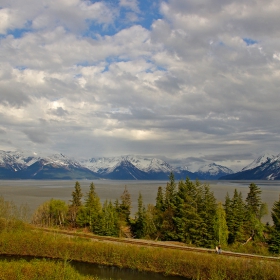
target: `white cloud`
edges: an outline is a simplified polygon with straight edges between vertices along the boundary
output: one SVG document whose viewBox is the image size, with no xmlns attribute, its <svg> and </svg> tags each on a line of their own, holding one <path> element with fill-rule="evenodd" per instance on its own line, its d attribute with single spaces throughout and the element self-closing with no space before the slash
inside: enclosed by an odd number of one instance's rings
<svg viewBox="0 0 280 280">
<path fill-rule="evenodd" d="M 267 3 L 260 1 L 251 2 L 237 1 L 163 1 L 160 7 L 161 19 L 154 18 L 150 29 L 134 24 L 139 14 L 143 15 L 138 1 L 122 0 L 115 4 L 103 1 L 94 2 L 77 0 L 67 1 L 38 1 L 28 0 L 24 6 L 21 1 L 4 1 L 2 5 L 0 27 L 0 82 L 1 142 L 12 147 L 23 147 L 58 151 L 95 156 L 96 150 L 87 151 L 94 145 L 102 148 L 97 152 L 106 155 L 125 153 L 157 153 L 168 156 L 193 156 L 199 152 L 209 156 L 228 154 L 229 149 L 237 153 L 262 151 L 266 145 L 279 150 L 279 101 L 280 71 L 279 58 L 280 40 L 278 27 L 280 3 L 272 0 Z M 24 28 L 18 36 L 16 29 Z M 133 17 L 127 22 L 128 12 Z M 86 145 L 78 145 L 86 140 Z"/>
<path fill-rule="evenodd" d="M 120 6 L 123 7 L 128 8 L 135 12 L 138 12 L 139 14 L 138 1 L 136 0 L 120 0 L 119 3 Z"/>
</svg>

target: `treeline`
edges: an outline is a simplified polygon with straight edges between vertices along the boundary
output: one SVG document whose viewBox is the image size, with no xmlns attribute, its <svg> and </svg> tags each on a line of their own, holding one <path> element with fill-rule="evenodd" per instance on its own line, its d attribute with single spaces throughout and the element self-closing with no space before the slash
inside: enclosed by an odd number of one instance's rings
<svg viewBox="0 0 280 280">
<path fill-rule="evenodd" d="M 96 192 L 94 184 L 90 184 L 88 192 L 83 196 L 79 182 L 76 182 L 69 205 L 61 200 L 53 199 L 44 203 L 35 211 L 32 222 L 40 226 L 58 226 L 78 228 L 87 228 L 92 232 L 99 235 L 132 237 L 168 241 L 178 241 L 199 246 L 212 248 L 218 244 L 245 244 L 252 240 L 258 241 L 268 245 L 270 252 L 280 253 L 280 199 L 274 203 L 271 214 L 274 224 L 270 225 L 261 223 L 261 219 L 267 212 L 267 205 L 261 201 L 261 189 L 252 182 L 249 186 L 249 191 L 245 200 L 236 189 L 231 197 L 228 193 L 224 203 L 218 203 L 208 184 L 203 184 L 198 181 L 192 181 L 188 180 L 176 182 L 172 172 L 165 188 L 159 187 L 156 198 L 155 205 L 145 205 L 140 191 L 138 199 L 138 210 L 133 218 L 131 214 L 131 198 L 126 186 L 121 197 L 113 202 L 106 200 L 102 205 Z"/>
</svg>

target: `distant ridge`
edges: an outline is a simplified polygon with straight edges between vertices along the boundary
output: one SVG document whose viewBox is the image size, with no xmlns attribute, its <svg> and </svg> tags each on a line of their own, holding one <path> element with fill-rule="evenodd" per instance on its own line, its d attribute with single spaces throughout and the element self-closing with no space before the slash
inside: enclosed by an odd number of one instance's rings
<svg viewBox="0 0 280 280">
<path fill-rule="evenodd" d="M 244 168 L 239 172 L 221 177 L 220 179 L 223 180 L 280 180 L 280 154 L 276 156 L 266 154 L 260 157 L 259 157 L 250 164 Z"/>
<path fill-rule="evenodd" d="M 188 177 L 192 180 L 196 179 L 203 180 L 214 180 L 218 179 L 227 180 L 280 180 L 280 155 L 274 156 L 269 154 L 265 154 L 259 157 L 240 171 L 235 173 L 230 168 L 213 163 L 206 163 L 201 160 L 201 165 L 196 165 L 197 169 L 193 171 L 194 164 L 191 172 L 188 166 L 178 166 L 174 167 L 165 161 L 157 158 L 131 155 L 127 156 L 113 157 L 94 158 L 78 161 L 61 154 L 56 154 L 49 156 L 32 155 L 22 152 L 0 151 L 0 179 L 62 179 L 66 180 L 85 179 L 91 180 L 96 179 L 131 180 L 168 180 L 170 173 L 173 172 L 177 180 L 184 180 Z"/>
</svg>

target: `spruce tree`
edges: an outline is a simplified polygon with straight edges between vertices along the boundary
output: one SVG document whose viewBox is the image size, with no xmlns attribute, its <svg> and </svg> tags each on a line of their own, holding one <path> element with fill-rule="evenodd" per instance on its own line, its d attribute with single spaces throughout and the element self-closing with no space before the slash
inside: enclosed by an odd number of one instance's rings
<svg viewBox="0 0 280 280">
<path fill-rule="evenodd" d="M 243 201 L 241 192 L 238 193 L 236 189 L 235 188 L 234 193 L 234 194 L 232 199 L 230 199 L 228 194 L 227 194 L 224 206 L 225 208 L 227 225 L 229 230 L 228 243 L 231 244 L 237 241 L 241 241 L 244 239 L 243 232 L 243 228 L 245 216 L 245 205 Z"/>
<path fill-rule="evenodd" d="M 127 224 L 131 223 L 130 222 L 130 218 L 131 204 L 131 197 L 129 192 L 128 191 L 126 185 L 122 195 L 121 196 L 121 203 L 119 204 L 120 218 L 121 220 Z"/>
<path fill-rule="evenodd" d="M 134 228 L 133 226 L 133 230 L 137 238 L 140 238 L 145 237 L 145 229 L 146 223 L 145 216 L 146 212 L 145 208 L 143 204 L 143 200 L 141 192 L 139 193 L 138 202 L 138 210 L 136 214 Z"/>
<path fill-rule="evenodd" d="M 260 207 L 262 203 L 261 200 L 261 191 L 259 187 L 253 183 L 252 182 L 249 186 L 250 191 L 249 192 L 246 199 L 246 205 L 247 211 L 253 214 L 257 217 L 258 217 L 260 211 Z"/>
<path fill-rule="evenodd" d="M 202 220 L 202 222 L 199 227 L 200 233 L 201 233 L 200 240 L 201 238 L 200 243 L 202 246 L 209 247 L 213 246 L 215 243 L 215 234 L 214 229 L 216 213 L 217 206 L 215 197 L 212 191 L 210 191 L 209 185 L 204 185 L 203 184 L 201 201 L 199 207 L 199 215 Z"/>
<path fill-rule="evenodd" d="M 87 194 L 85 201 L 85 205 L 87 216 L 87 222 L 90 228 L 93 232 L 96 232 L 99 226 L 99 222 L 101 214 L 102 208 L 99 197 L 98 196 L 95 190 L 95 185 L 92 183 L 91 182 L 89 191 Z"/>
<path fill-rule="evenodd" d="M 147 209 L 144 209 L 144 221 L 145 219 L 144 226 L 144 234 L 145 238 L 155 239 L 157 236 L 157 230 L 156 226 L 154 222 L 154 218 L 155 208 L 153 205 L 149 204 L 148 203 Z"/>
<path fill-rule="evenodd" d="M 158 189 L 156 200 L 156 204 L 154 208 L 153 215 L 153 222 L 156 228 L 156 233 L 157 231 L 156 238 L 157 239 L 162 239 L 162 226 L 163 222 L 164 204 L 164 194 L 163 190 L 161 186 L 159 186 Z"/>
<path fill-rule="evenodd" d="M 261 198 L 261 191 L 259 187 L 253 183 L 252 182 L 249 186 L 249 192 L 246 199 L 246 203 L 245 207 L 246 209 L 245 224 L 245 232 L 253 238 L 254 238 L 255 235 L 261 238 L 262 238 L 263 234 L 264 227 L 262 223 L 261 222 L 262 209 L 266 208 L 265 204 L 262 203 Z"/>
<path fill-rule="evenodd" d="M 218 204 L 216 214 L 214 227 L 215 231 L 216 240 L 217 240 L 219 244 L 223 245 L 227 245 L 228 237 L 228 233 L 229 233 L 227 224 L 226 219 L 226 213 L 221 202 L 219 203 Z"/>
<path fill-rule="evenodd" d="M 156 199 L 156 204 L 155 208 L 156 207 L 158 211 L 164 211 L 164 199 L 163 190 L 161 186 L 159 186 L 158 189 Z"/>
<path fill-rule="evenodd" d="M 72 193 L 72 200 L 70 200 L 71 203 L 69 209 L 69 219 L 71 224 L 75 227 L 77 224 L 76 220 L 77 216 L 78 213 L 82 206 L 82 202 L 81 198 L 83 197 L 80 184 L 77 180 L 75 184 L 74 190 Z"/>
<path fill-rule="evenodd" d="M 274 223 L 274 226 L 275 230 L 280 232 L 280 197 L 279 195 L 279 200 L 275 202 L 274 203 L 273 207 L 272 208 L 271 216 Z"/>
<path fill-rule="evenodd" d="M 118 215 L 114 206 L 111 201 L 106 200 L 103 205 L 102 212 L 102 213 L 99 226 L 97 230 L 97 233 L 101 235 L 110 236 L 119 236 L 120 228 Z"/>
<path fill-rule="evenodd" d="M 176 191 L 176 184 L 174 175 L 171 171 L 169 178 L 169 181 L 166 186 L 165 193 L 165 198 L 164 205 L 165 209 L 174 207 Z"/>
<path fill-rule="evenodd" d="M 75 189 L 72 193 L 72 196 L 71 205 L 76 207 L 80 207 L 82 204 L 82 203 L 81 199 L 83 195 L 81 189 L 80 183 L 77 180 L 75 184 Z"/>
<path fill-rule="evenodd" d="M 274 253 L 279 254 L 280 252 L 280 197 L 279 195 L 279 200 L 275 202 L 272 208 L 271 216 L 273 220 L 273 224 L 274 223 L 271 235 L 269 242 L 269 250 Z"/>
<path fill-rule="evenodd" d="M 169 181 L 166 186 L 164 200 L 164 211 L 162 214 L 162 223 L 161 232 L 164 240 L 175 240 L 176 238 L 176 227 L 174 222 L 174 218 L 176 206 L 176 187 L 175 178 L 173 173 L 171 173 L 169 177 Z"/>
</svg>

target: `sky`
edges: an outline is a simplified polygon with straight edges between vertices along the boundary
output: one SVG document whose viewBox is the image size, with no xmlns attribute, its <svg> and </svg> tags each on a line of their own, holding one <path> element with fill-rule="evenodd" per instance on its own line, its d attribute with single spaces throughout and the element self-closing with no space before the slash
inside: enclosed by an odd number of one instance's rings
<svg viewBox="0 0 280 280">
<path fill-rule="evenodd" d="M 74 158 L 108 157 L 124 155 L 138 155 L 158 157 L 174 162 L 185 161 L 211 161 L 233 168 L 243 167 L 265 151 L 280 154 L 280 91 L 280 0 L 234 0 L 112 0 L 94 1 L 72 0 L 0 0 L 0 150 L 11 151 L 20 150 L 43 154 L 61 153 Z"/>
</svg>

